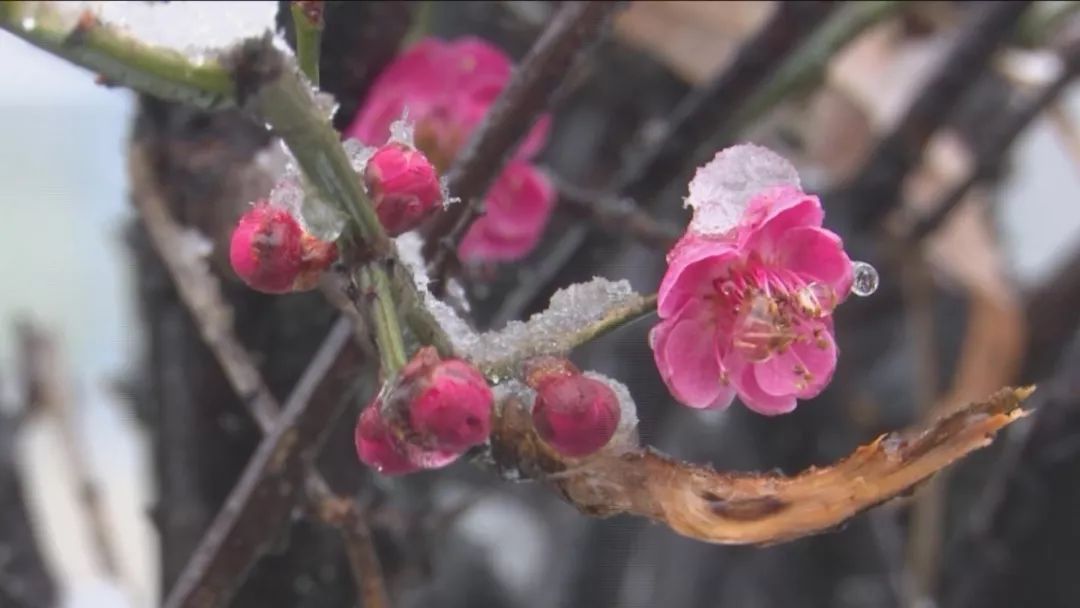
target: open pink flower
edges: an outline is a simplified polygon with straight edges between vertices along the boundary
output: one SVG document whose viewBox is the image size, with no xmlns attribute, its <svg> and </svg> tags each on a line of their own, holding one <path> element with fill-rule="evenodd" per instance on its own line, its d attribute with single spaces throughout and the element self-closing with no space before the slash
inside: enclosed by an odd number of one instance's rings
<svg viewBox="0 0 1080 608">
<path fill-rule="evenodd" d="M 696 175 L 687 204 L 695 207 L 695 217 L 689 230 L 668 255 L 668 268 L 658 292 L 658 313 L 662 321 L 651 331 L 650 340 L 657 366 L 673 395 L 681 402 L 695 408 L 727 407 L 737 394 L 749 408 L 770 416 L 793 411 L 797 400 L 815 396 L 828 384 L 835 369 L 837 354 L 830 313 L 850 292 L 853 268 L 838 236 L 822 227 L 823 211 L 817 197 L 801 192 L 796 177 L 791 181 L 786 162 L 764 149 L 746 146 L 723 152 Z M 782 168 L 779 174 L 747 168 L 737 169 L 733 180 L 731 168 L 748 162 L 755 163 L 767 158 L 766 168 Z M 744 189 L 733 193 L 724 186 L 733 183 Z"/>
<path fill-rule="evenodd" d="M 379 75 L 352 124 L 345 130 L 345 135 L 373 146 L 382 145 L 390 136 L 390 125 L 408 111 L 408 119 L 415 122 L 415 142 L 441 173 L 445 171 L 506 85 L 512 70 L 511 61 L 501 50 L 479 39 L 469 37 L 450 41 L 426 38 L 403 53 Z M 549 218 L 555 194 L 542 175 L 526 163 L 545 145 L 551 117 L 545 115 L 531 129 L 516 152 L 513 163 L 503 172 L 517 174 L 516 180 L 544 182 L 545 186 L 529 190 L 534 197 L 496 199 L 499 179 L 485 203 L 490 212 L 501 216 L 494 220 L 497 228 L 483 227 L 471 240 L 473 244 L 461 252 L 476 261 L 510 261 L 524 256 L 534 247 Z M 530 171 L 535 175 L 521 177 Z"/>
</svg>

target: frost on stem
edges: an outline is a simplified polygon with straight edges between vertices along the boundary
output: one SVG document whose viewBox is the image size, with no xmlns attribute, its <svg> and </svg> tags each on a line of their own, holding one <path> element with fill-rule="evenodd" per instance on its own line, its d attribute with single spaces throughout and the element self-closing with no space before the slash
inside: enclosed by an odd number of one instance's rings
<svg viewBox="0 0 1080 608">
<path fill-rule="evenodd" d="M 583 342 L 599 323 L 608 318 L 616 311 L 643 306 L 645 299 L 633 290 L 626 280 L 614 281 L 598 277 L 588 282 L 571 285 L 555 292 L 547 309 L 535 314 L 526 321 L 512 321 L 502 329 L 477 333 L 447 304 L 432 295 L 428 289 L 429 282 L 420 252 L 422 242 L 419 236 L 408 233 L 397 238 L 400 259 L 411 272 L 426 308 L 447 334 L 455 354 L 468 360 L 486 373 L 494 383 L 516 373 L 517 363 L 535 356 L 564 354 Z"/>
</svg>

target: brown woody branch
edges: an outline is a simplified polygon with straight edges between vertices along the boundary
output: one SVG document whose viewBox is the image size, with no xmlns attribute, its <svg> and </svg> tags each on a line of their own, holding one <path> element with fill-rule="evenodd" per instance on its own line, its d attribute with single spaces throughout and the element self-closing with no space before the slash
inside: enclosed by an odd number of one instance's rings
<svg viewBox="0 0 1080 608">
<path fill-rule="evenodd" d="M 874 225 L 884 218 L 899 202 L 900 186 L 906 176 L 919 161 L 926 145 L 934 133 L 944 124 L 965 93 L 976 81 L 1001 41 L 1005 40 L 1030 2 L 984 2 L 973 3 L 973 15 L 945 53 L 943 59 L 890 133 L 879 142 L 852 183 L 842 190 L 841 195 L 852 212 L 856 229 L 862 230 Z"/>
<path fill-rule="evenodd" d="M 482 199 L 489 186 L 511 157 L 514 150 L 551 102 L 552 96 L 578 57 L 582 48 L 597 37 L 602 27 L 617 4 L 609 1 L 593 2 L 566 2 L 530 50 L 463 149 L 448 172 L 448 190 L 463 201 L 438 218 L 431 230 L 426 252 L 431 258 L 430 277 L 442 277 L 455 255 L 456 247 L 471 222 L 483 213 Z M 433 285 L 443 285 L 443 281 L 436 281 Z"/>
<path fill-rule="evenodd" d="M 661 135 L 656 138 L 657 144 L 645 150 L 622 169 L 615 181 L 614 191 L 636 200 L 647 201 L 658 193 L 687 166 L 700 146 L 712 136 L 729 128 L 730 122 L 746 99 L 775 73 L 774 69 L 822 23 L 837 3 L 825 1 L 778 2 L 770 19 L 760 30 L 741 47 L 729 66 L 714 79 L 687 95 L 675 108 Z"/>
<path fill-rule="evenodd" d="M 505 402 L 492 439 L 496 464 L 548 481 L 571 504 L 589 515 L 608 516 L 624 513 L 642 516 L 664 523 L 679 534 L 707 542 L 726 544 L 771 544 L 830 530 L 857 514 L 905 492 L 975 449 L 988 445 L 997 431 L 1027 414 L 1019 405 L 1034 389 L 1002 389 L 984 401 L 971 404 L 924 426 L 884 435 L 830 467 L 809 469 L 798 475 L 723 473 L 711 468 L 680 462 L 647 448 L 575 464 L 562 459 L 539 440 L 531 425 L 527 406 L 512 400 Z"/>
<path fill-rule="evenodd" d="M 301 378 L 282 411 L 247 352 L 233 331 L 231 311 L 204 262 L 192 253 L 182 228 L 171 216 L 139 149 L 133 149 L 129 156 L 134 198 L 141 220 L 203 338 L 262 432 L 266 435 L 224 507 L 213 522 L 168 599 L 168 606 L 212 606 L 224 603 L 273 537 L 266 531 L 279 529 L 287 520 L 306 483 L 309 511 L 318 516 L 347 511 L 350 518 L 322 518 L 325 523 L 338 527 L 349 551 L 374 556 L 374 547 L 352 547 L 357 543 L 370 543 L 370 534 L 358 534 L 365 526 L 355 502 L 335 496 L 323 478 L 311 467 L 323 434 L 341 408 L 345 395 L 351 394 L 358 348 L 351 342 L 352 323 L 344 317 L 338 321 Z M 381 576 L 377 569 L 354 569 L 360 588 L 381 588 Z"/>
<path fill-rule="evenodd" d="M 591 192 L 561 181 L 557 186 L 561 206 L 589 219 L 591 224 L 607 232 L 629 236 L 642 243 L 662 249 L 666 249 L 673 245 L 680 235 L 680 230 L 676 227 L 658 220 L 645 211 L 632 199 L 609 196 L 596 192 Z"/>
<path fill-rule="evenodd" d="M 63 438 L 64 457 L 71 468 L 81 509 L 89 526 L 93 540 L 94 557 L 108 575 L 117 575 L 117 556 L 112 542 L 113 536 L 102 503 L 98 484 L 88 464 L 84 435 L 78 427 L 72 399 L 65 376 L 63 358 L 54 337 L 28 320 L 16 325 L 26 398 L 25 413 L 29 416 L 43 416 L 52 418 Z"/>
<path fill-rule="evenodd" d="M 21 423 L 25 414 L 26 405 L 17 414 L 10 414 L 4 403 L 0 403 L 0 536 L 3 540 L 3 547 L 0 551 L 0 605 L 16 608 L 31 608 L 55 605 L 58 596 L 56 585 L 45 563 L 32 523 L 31 513 L 25 500 L 24 484 L 16 459 L 16 446 Z"/>
<path fill-rule="evenodd" d="M 921 240 L 934 232 L 963 200 L 972 187 L 996 173 L 1015 141 L 1049 105 L 1063 93 L 1080 71 L 1080 38 L 1061 53 L 1062 71 L 1051 83 L 988 126 L 991 131 L 986 137 L 981 139 L 979 148 L 974 151 L 975 163 L 970 173 L 935 204 L 926 216 L 918 220 L 910 231 L 909 239 L 915 241 Z"/>
</svg>

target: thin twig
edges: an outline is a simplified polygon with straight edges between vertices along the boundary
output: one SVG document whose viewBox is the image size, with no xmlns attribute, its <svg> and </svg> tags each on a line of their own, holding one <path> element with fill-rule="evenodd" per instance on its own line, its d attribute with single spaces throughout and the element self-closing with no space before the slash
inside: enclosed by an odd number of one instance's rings
<svg viewBox="0 0 1080 608">
<path fill-rule="evenodd" d="M 25 499 L 24 481 L 16 457 L 18 437 L 30 403 L 25 403 L 13 413 L 4 402 L 0 402 L 0 536 L 3 540 L 0 550 L 0 605 L 16 608 L 31 608 L 55 605 L 57 593 L 56 584 L 45 563 L 41 550 L 41 545 L 35 533 L 30 506 Z M 3 386 L 0 386 L 0 395 L 4 395 Z"/>
<path fill-rule="evenodd" d="M 727 135 L 723 138 L 725 143 L 733 140 L 739 129 L 743 129 L 796 93 L 807 90 L 824 80 L 828 66 L 837 53 L 870 27 L 877 24 L 910 7 L 909 3 L 892 0 L 850 2 L 818 29 L 793 53 L 782 63 L 771 78 L 740 105 L 734 117 L 728 119 L 728 128 L 719 132 Z"/>
<path fill-rule="evenodd" d="M 942 60 L 891 132 L 880 141 L 852 182 L 839 193 L 851 210 L 856 230 L 864 230 L 882 220 L 899 202 L 900 185 L 909 172 L 920 160 L 923 150 L 933 134 L 944 124 L 965 93 L 981 75 L 991 56 L 1012 29 L 1030 1 L 1010 2 L 980 2 L 971 4 L 974 15 L 962 28 L 945 53 Z"/>
<path fill-rule="evenodd" d="M 321 479 L 309 476 L 307 488 L 309 500 L 316 512 L 315 516 L 324 522 L 337 528 L 342 535 L 361 606 L 365 608 L 389 608 L 390 604 L 381 565 L 376 552 L 373 537 L 365 515 L 355 500 L 344 499 L 334 495 Z"/>
<path fill-rule="evenodd" d="M 749 95 L 767 81 L 777 65 L 823 22 L 835 4 L 831 2 L 811 1 L 807 2 L 778 2 L 769 20 L 752 38 L 742 45 L 728 67 L 716 78 L 686 96 L 673 110 L 669 121 L 654 145 L 626 164 L 615 179 L 613 191 L 639 201 L 649 201 L 686 167 L 698 147 L 714 134 L 727 129 L 734 114 Z"/>
<path fill-rule="evenodd" d="M 53 338 L 30 322 L 24 322 L 17 325 L 27 401 L 26 411 L 29 416 L 44 415 L 53 419 L 62 437 L 64 455 L 73 473 L 77 495 L 93 537 L 95 557 L 105 573 L 114 577 L 118 574 L 116 551 L 113 542 L 114 536 L 103 508 L 98 484 L 88 465 L 88 450 L 77 422 L 71 395 L 68 390 L 61 355 Z"/>
<path fill-rule="evenodd" d="M 448 174 L 448 189 L 463 202 L 451 208 L 438 219 L 430 231 L 427 253 L 432 257 L 429 275 L 437 279 L 443 277 L 449 264 L 456 255 L 456 247 L 471 222 L 482 213 L 482 198 L 517 146 L 548 106 L 553 94 L 580 54 L 582 47 L 595 39 L 617 3 L 608 1 L 596 2 L 579 1 L 565 3 L 524 58 L 505 88 L 492 105 L 485 118 L 458 155 Z M 440 280 L 434 285 L 444 285 Z"/>
<path fill-rule="evenodd" d="M 231 310 L 204 261 L 192 254 L 191 239 L 169 214 L 146 164 L 145 155 L 135 148 L 129 154 L 134 198 L 143 224 L 202 337 L 262 432 L 272 439 L 289 426 L 296 427 L 304 422 L 281 417 L 281 408 L 266 386 L 246 349 L 240 343 L 232 329 Z M 239 584 L 241 577 L 261 552 L 266 529 L 275 529 L 283 523 L 295 500 L 292 476 L 261 468 L 262 478 L 248 482 L 246 493 L 238 496 L 236 490 L 230 497 L 231 516 L 223 511 L 212 525 L 198 551 L 202 561 L 185 569 L 182 579 L 189 587 L 185 598 L 169 597 L 175 606 L 202 605 L 200 598 L 225 598 Z M 305 379 L 337 367 L 330 359 L 349 360 L 341 327 L 349 328 L 353 324 L 342 317 L 319 353 L 331 352 L 332 357 L 318 356 L 306 372 Z M 307 486 L 320 489 L 309 509 L 316 515 L 324 515 L 323 501 L 350 502 L 334 496 L 325 481 L 309 464 L 301 472 Z M 286 466 L 285 459 L 310 459 L 303 451 L 315 449 L 298 444 L 301 437 L 294 428 L 286 431 L 287 440 L 272 457 L 279 471 Z M 326 402 L 337 401 L 345 389 L 341 378 L 328 376 L 316 393 Z M 338 527 L 347 546 L 365 540 L 354 533 L 358 525 L 354 517 L 345 529 L 338 520 L 323 520 Z M 356 570 L 358 586 L 374 585 L 366 577 L 382 578 L 376 569 L 369 572 Z M 304 396 L 303 379 L 290 399 L 293 408 Z M 239 514 L 257 510 L 256 524 L 245 524 Z M 243 538 L 246 544 L 224 543 L 228 538 Z M 267 492 L 270 485 L 276 485 L 283 493 Z M 243 479 L 250 479 L 250 464 Z M 357 551 L 372 552 L 373 548 L 361 548 Z M 260 531 L 257 526 L 268 526 Z"/>
<path fill-rule="evenodd" d="M 308 78 L 314 87 L 319 87 L 320 81 L 320 63 L 322 34 L 324 23 L 324 2 L 320 0 L 292 0 L 290 6 L 296 37 L 296 49 L 298 60 L 301 70 Z"/>
<path fill-rule="evenodd" d="M 1062 71 L 1054 80 L 1035 95 L 987 126 L 989 133 L 981 139 L 980 148 L 974 151 L 975 160 L 973 168 L 965 178 L 950 189 L 926 216 L 918 220 L 909 232 L 909 240 L 918 241 L 930 235 L 947 219 L 949 215 L 964 199 L 969 190 L 979 182 L 995 174 L 1016 140 L 1052 102 L 1060 96 L 1080 71 L 1080 42 L 1074 42 L 1062 55 Z"/>
<path fill-rule="evenodd" d="M 585 216 L 592 224 L 609 233 L 627 235 L 644 244 L 663 249 L 670 248 L 680 235 L 678 227 L 657 220 L 631 199 L 611 197 L 601 193 L 593 193 L 564 182 L 558 182 L 557 186 L 560 206 L 571 210 Z"/>
<path fill-rule="evenodd" d="M 352 328 L 346 320 L 339 319 L 311 361 L 285 404 L 283 412 L 273 430 L 262 440 L 221 510 L 215 518 L 169 595 L 165 604 L 166 608 L 197 608 L 225 605 L 255 560 L 268 549 L 274 538 L 267 531 L 280 529 L 287 521 L 298 499 L 307 475 L 329 427 L 355 395 L 356 373 L 355 348 L 351 346 Z"/>
<path fill-rule="evenodd" d="M 1060 101 L 1055 101 L 1048 106 L 1046 115 L 1059 139 L 1071 157 L 1076 168 L 1080 170 L 1080 127 L 1070 113 L 1069 109 Z"/>
</svg>

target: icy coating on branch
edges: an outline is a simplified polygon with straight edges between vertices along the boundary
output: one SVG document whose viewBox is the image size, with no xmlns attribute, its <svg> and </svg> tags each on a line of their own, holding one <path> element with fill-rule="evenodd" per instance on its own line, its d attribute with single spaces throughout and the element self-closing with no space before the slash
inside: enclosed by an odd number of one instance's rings
<svg viewBox="0 0 1080 608">
<path fill-rule="evenodd" d="M 512 321 L 502 329 L 464 337 L 459 343 L 455 338 L 455 348 L 476 365 L 496 376 L 510 364 L 532 356 L 566 353 L 581 342 L 581 334 L 600 322 L 613 310 L 642 305 L 643 297 L 633 291 L 626 280 L 614 281 L 598 277 L 588 282 L 568 286 L 557 291 L 552 297 L 547 309 L 530 317 L 527 321 Z"/>
<path fill-rule="evenodd" d="M 471 361 L 496 381 L 509 374 L 510 368 L 524 359 L 540 355 L 565 353 L 581 343 L 582 336 L 614 311 L 643 305 L 645 299 L 633 290 L 627 280 L 613 281 L 598 277 L 584 283 L 571 285 L 557 291 L 552 297 L 547 309 L 535 314 L 526 321 L 512 321 L 500 330 L 477 333 L 447 304 L 432 295 L 428 288 L 429 281 L 421 254 L 422 239 L 416 233 L 406 233 L 396 238 L 400 261 L 409 269 L 427 308 L 448 335 L 455 354 Z"/>
</svg>

